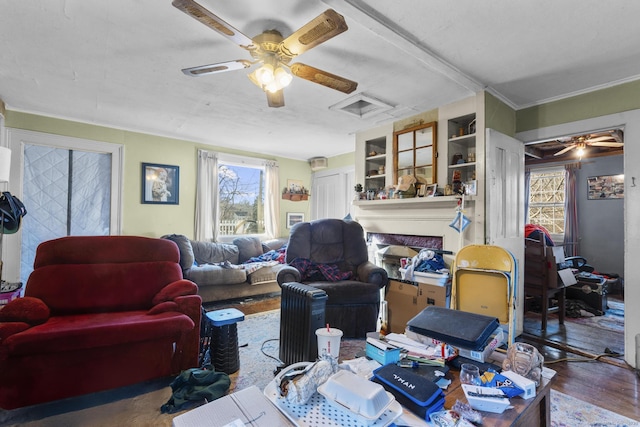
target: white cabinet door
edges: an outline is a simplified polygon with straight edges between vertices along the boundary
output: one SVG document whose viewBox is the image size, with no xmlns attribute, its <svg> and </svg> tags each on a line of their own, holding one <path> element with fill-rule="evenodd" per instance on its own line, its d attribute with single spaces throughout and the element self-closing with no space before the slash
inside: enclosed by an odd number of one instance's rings
<svg viewBox="0 0 640 427">
<path fill-rule="evenodd" d="M 523 296 L 524 288 L 522 276 L 524 272 L 524 222 L 525 218 L 524 209 L 524 143 L 492 129 L 486 129 L 486 202 L 485 206 L 486 244 L 500 246 L 510 251 L 517 260 L 518 275 L 517 292 L 517 314 L 516 335 L 521 334 L 523 321 Z"/>
</svg>

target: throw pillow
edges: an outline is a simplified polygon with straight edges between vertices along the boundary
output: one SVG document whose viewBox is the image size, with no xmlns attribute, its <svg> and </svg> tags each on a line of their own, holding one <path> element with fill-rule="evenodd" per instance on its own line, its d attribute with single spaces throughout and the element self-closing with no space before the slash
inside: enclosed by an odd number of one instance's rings
<svg viewBox="0 0 640 427">
<path fill-rule="evenodd" d="M 180 254 L 180 265 L 183 271 L 189 269 L 193 266 L 195 259 L 193 249 L 190 240 L 186 236 L 182 235 L 174 234 L 162 236 L 162 238 L 170 240 L 176 243 L 178 246 Z"/>
<path fill-rule="evenodd" d="M 23 322 L 33 326 L 41 324 L 47 321 L 50 315 L 50 309 L 41 299 L 32 297 L 23 297 L 12 301 L 1 309 L 0 310 L 0 322 Z"/>
<path fill-rule="evenodd" d="M 239 263 L 243 263 L 249 259 L 255 257 L 257 257 L 263 254 L 263 250 L 261 242 L 258 238 L 254 237 L 240 237 L 234 239 L 232 243 L 238 247 L 239 251 Z"/>
<path fill-rule="evenodd" d="M 166 301 L 173 301 L 177 296 L 193 295 L 197 294 L 198 288 L 196 284 L 190 281 L 186 280 L 180 280 L 170 284 L 166 286 L 157 293 L 153 298 L 152 303 L 154 306 Z"/>
</svg>

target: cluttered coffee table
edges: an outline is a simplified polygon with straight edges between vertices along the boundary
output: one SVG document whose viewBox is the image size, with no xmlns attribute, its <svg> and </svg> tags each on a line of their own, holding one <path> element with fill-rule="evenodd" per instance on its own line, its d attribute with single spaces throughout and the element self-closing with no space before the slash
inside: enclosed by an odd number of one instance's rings
<svg viewBox="0 0 640 427">
<path fill-rule="evenodd" d="M 482 411 L 484 425 L 495 427 L 518 426 L 528 427 L 529 426 L 550 426 L 550 397 L 551 385 L 555 377 L 542 376 L 541 383 L 536 390 L 536 396 L 526 400 L 519 397 L 511 398 L 510 405 L 514 407 L 499 414 Z M 455 404 L 456 400 L 465 400 L 465 396 L 458 378 L 458 372 L 453 372 L 454 380 L 445 394 L 445 407 L 449 408 Z"/>
<path fill-rule="evenodd" d="M 385 410 L 385 415 L 374 421 L 358 423 L 345 416 L 344 411 L 337 411 L 333 405 L 327 405 L 321 393 L 316 393 L 307 404 L 287 407 L 282 401 L 278 401 L 275 383 L 271 382 L 263 392 L 254 386 L 237 392 L 202 406 L 175 418 L 173 422 L 173 427 L 186 427 L 203 425 L 232 427 L 248 425 L 269 427 L 276 426 L 298 426 L 303 427 L 320 425 L 324 427 L 348 425 L 359 426 L 378 426 L 397 425 L 428 426 L 432 425 L 399 405 L 395 402 Z M 541 384 L 537 387 L 535 397 L 526 400 L 518 397 L 510 399 L 510 408 L 499 414 L 482 411 L 483 424 L 494 427 L 517 426 L 550 426 L 550 393 L 553 377 L 546 374 L 541 380 Z M 452 370 L 449 375 L 452 381 L 445 393 L 445 408 L 451 408 L 458 400 L 467 402 L 460 382 L 458 372 Z"/>
</svg>

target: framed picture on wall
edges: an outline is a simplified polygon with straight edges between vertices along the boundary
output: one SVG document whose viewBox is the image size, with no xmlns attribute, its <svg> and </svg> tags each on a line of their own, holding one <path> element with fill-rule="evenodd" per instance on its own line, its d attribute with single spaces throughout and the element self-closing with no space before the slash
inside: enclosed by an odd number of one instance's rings
<svg viewBox="0 0 640 427">
<path fill-rule="evenodd" d="M 588 177 L 588 199 L 591 200 L 620 199 L 624 198 L 624 174 L 619 175 L 608 175 Z"/>
<path fill-rule="evenodd" d="M 149 163 L 142 163 L 141 184 L 142 204 L 164 204 L 175 205 L 179 204 L 179 166 Z"/>
<path fill-rule="evenodd" d="M 297 213 L 287 212 L 286 228 L 289 229 L 294 225 L 297 223 L 304 222 L 304 213 Z"/>
</svg>

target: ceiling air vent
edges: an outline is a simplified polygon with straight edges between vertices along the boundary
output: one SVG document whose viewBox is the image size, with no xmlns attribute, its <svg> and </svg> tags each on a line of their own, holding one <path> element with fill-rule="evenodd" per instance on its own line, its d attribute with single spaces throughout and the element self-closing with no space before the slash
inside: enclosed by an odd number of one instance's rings
<svg viewBox="0 0 640 427">
<path fill-rule="evenodd" d="M 367 118 L 376 115 L 394 108 L 393 106 L 376 99 L 368 96 L 361 93 L 346 99 L 334 105 L 329 107 L 330 110 L 339 111 L 362 118 Z"/>
</svg>

